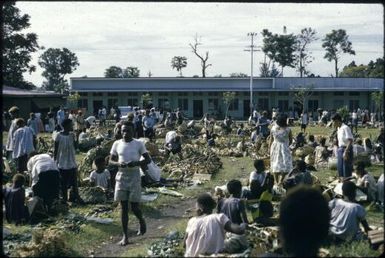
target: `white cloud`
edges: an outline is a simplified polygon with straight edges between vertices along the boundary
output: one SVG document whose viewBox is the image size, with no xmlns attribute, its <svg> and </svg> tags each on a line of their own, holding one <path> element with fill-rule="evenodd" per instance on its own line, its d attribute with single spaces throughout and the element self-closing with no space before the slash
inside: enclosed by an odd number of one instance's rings
<svg viewBox="0 0 385 258">
<path fill-rule="evenodd" d="M 170 67 L 170 59 L 176 55 L 187 56 L 189 65 L 183 70 L 184 76 L 201 75 L 199 59 L 192 53 L 188 45 L 196 33 L 203 37 L 199 52 L 210 51 L 209 62 L 214 65 L 207 70 L 209 76 L 220 74 L 226 76 L 232 72 L 241 72 L 250 74 L 250 53 L 242 51 L 251 43 L 247 33 L 253 31 L 258 33 L 255 44 L 260 46 L 262 42 L 260 33 L 264 27 L 275 33 L 282 33 L 283 26 L 287 26 L 287 33 L 298 34 L 303 27 L 313 27 L 317 32 L 320 39 L 312 44 L 310 48 L 316 58 L 310 67 L 315 74 L 327 76 L 333 73 L 334 65 L 323 58 L 324 52 L 321 46 L 321 39 L 333 29 L 345 29 L 357 54 L 354 56 L 344 55 L 341 60 L 341 68 L 353 60 L 357 63 L 366 63 L 383 55 L 383 6 L 379 4 L 310 4 L 290 3 L 286 4 L 276 3 L 168 3 L 146 2 L 17 2 L 16 5 L 22 12 L 31 15 L 31 26 L 29 30 L 39 35 L 39 44 L 47 47 L 66 47 L 77 54 L 81 66 L 70 76 L 103 76 L 105 69 L 111 65 L 140 67 L 142 77 L 150 70 L 156 76 L 176 76 L 177 72 Z M 38 66 L 37 71 L 31 75 L 26 74 L 25 77 L 38 85 L 42 83 L 41 70 Z M 285 68 L 285 75 L 296 76 L 295 69 Z M 255 55 L 256 64 L 263 60 L 263 54 L 258 51 Z M 32 62 L 36 65 L 41 51 L 35 54 Z M 259 74 L 258 66 L 253 74 Z"/>
</svg>

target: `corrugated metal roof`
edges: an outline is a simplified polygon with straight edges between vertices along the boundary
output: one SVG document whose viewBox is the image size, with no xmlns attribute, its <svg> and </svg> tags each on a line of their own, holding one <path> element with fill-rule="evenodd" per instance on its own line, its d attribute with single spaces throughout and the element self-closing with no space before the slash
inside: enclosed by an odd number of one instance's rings
<svg viewBox="0 0 385 258">
<path fill-rule="evenodd" d="M 57 93 L 53 91 L 33 90 L 28 90 L 16 88 L 15 87 L 3 86 L 2 92 L 3 96 L 7 96 L 24 97 L 32 97 L 36 96 L 43 97 L 61 97 L 65 95 L 63 94 Z"/>
<path fill-rule="evenodd" d="M 141 92 L 145 91 L 154 92 L 197 92 L 201 91 L 208 92 L 237 91 L 244 92 L 250 90 L 250 78 L 224 78 L 220 77 L 200 78 L 184 78 L 154 77 L 148 78 L 144 77 L 140 78 L 117 78 L 90 77 L 86 78 L 71 78 L 71 86 L 72 90 L 82 92 Z M 267 78 L 253 77 L 253 91 L 290 91 L 291 87 L 312 85 L 315 91 L 370 91 L 382 90 L 384 86 L 384 79 L 372 78 L 302 78 L 293 77 Z"/>
</svg>

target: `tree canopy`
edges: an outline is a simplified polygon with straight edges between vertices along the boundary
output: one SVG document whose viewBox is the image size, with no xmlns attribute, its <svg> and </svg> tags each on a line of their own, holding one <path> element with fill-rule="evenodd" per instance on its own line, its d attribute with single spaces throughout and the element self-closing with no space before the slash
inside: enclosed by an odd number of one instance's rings
<svg viewBox="0 0 385 258">
<path fill-rule="evenodd" d="M 376 78 L 384 78 L 384 59 L 382 58 L 378 58 L 375 62 L 371 61 L 366 65 L 361 64 L 357 66 L 353 60 L 349 65 L 345 66 L 339 76 L 341 77 L 362 78 L 369 78 L 367 77 Z"/>
<path fill-rule="evenodd" d="M 136 78 L 140 76 L 140 70 L 136 67 L 129 66 L 124 69 L 120 68 L 122 67 L 114 66 L 110 66 L 110 67 L 106 69 L 104 74 L 105 78 Z"/>
<path fill-rule="evenodd" d="M 186 67 L 187 65 L 187 58 L 184 56 L 174 56 L 171 61 L 171 65 L 172 69 L 176 69 L 180 74 L 180 77 L 182 77 L 182 69 Z"/>
<path fill-rule="evenodd" d="M 316 31 L 313 29 L 309 27 L 310 28 L 305 28 L 301 30 L 301 33 L 296 36 L 297 40 L 296 45 L 296 51 L 295 56 L 296 59 L 295 64 L 299 73 L 302 79 L 303 75 L 308 75 L 309 71 L 307 70 L 306 66 L 314 60 L 314 57 L 311 56 L 311 53 L 308 48 L 310 43 L 318 39 L 315 35 L 316 35 Z"/>
<path fill-rule="evenodd" d="M 338 62 L 340 58 L 342 53 L 346 53 L 350 54 L 355 55 L 355 51 L 352 48 L 352 44 L 349 40 L 345 30 L 341 29 L 337 30 L 332 30 L 332 32 L 328 34 L 326 34 L 325 38 L 322 40 L 323 42 L 322 46 L 326 51 L 324 58 L 328 60 L 329 62 L 334 61 L 335 63 L 335 77 L 338 77 Z"/>
<path fill-rule="evenodd" d="M 38 64 L 44 69 L 42 76 L 46 78 L 46 82 L 43 82 L 43 87 L 48 90 L 53 90 L 59 92 L 68 91 L 68 85 L 67 80 L 63 79 L 65 75 L 70 74 L 75 70 L 79 64 L 78 59 L 75 54 L 66 48 L 48 48 L 39 58 Z"/>
<path fill-rule="evenodd" d="M 30 28 L 30 16 L 27 14 L 21 14 L 19 9 L 15 5 L 14 1 L 6 1 L 2 3 L 3 32 L 3 53 L 2 58 L 3 66 L 2 73 L 4 84 L 14 87 L 29 89 L 36 88 L 33 84 L 24 80 L 23 73 L 26 72 L 32 73 L 36 70 L 35 66 L 30 64 L 32 58 L 31 54 L 39 49 L 39 46 L 37 41 L 38 37 L 36 33 L 22 33 L 23 30 Z"/>
</svg>

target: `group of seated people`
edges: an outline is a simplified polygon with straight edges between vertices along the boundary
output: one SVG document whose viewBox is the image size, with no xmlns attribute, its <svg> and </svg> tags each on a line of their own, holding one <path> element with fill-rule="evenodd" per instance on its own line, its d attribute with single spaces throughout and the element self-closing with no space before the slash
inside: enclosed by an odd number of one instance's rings
<svg viewBox="0 0 385 258">
<path fill-rule="evenodd" d="M 263 227 L 270 226 L 279 226 L 281 243 L 283 248 L 278 255 L 309 256 L 316 256 L 319 248 L 323 244 L 331 243 L 338 244 L 348 241 L 364 239 L 364 234 L 360 231 L 359 223 L 363 226 L 366 233 L 371 229 L 366 220 L 366 212 L 364 207 L 356 201 L 356 192 L 358 188 L 368 195 L 368 202 L 378 201 L 383 206 L 384 174 L 376 183 L 372 175 L 365 170 L 365 164 L 359 162 L 355 167 L 355 172 L 357 176 L 357 183 L 347 180 L 342 183 L 342 196 L 335 195 L 331 200 L 326 199 L 321 188 L 314 186 L 311 173 L 307 171 L 305 162 L 301 160 L 296 161 L 293 171 L 287 175 L 283 185 L 287 189 L 287 194 L 280 203 L 279 216 L 274 216 L 273 199 L 276 194 L 273 190 L 274 178 L 265 168 L 263 160 L 255 160 L 254 164 L 255 170 L 251 172 L 248 182 L 248 187 L 242 187 L 242 183 L 238 180 L 230 180 L 225 187 L 216 187 L 215 192 L 217 201 L 209 194 L 201 194 L 197 200 L 197 208 L 198 216 L 189 220 L 186 230 L 185 243 L 186 248 L 185 256 L 209 255 L 219 253 L 241 253 L 249 247 L 245 233 L 248 224 L 253 223 Z M 247 213 L 250 209 L 252 221 L 249 221 Z"/>
</svg>

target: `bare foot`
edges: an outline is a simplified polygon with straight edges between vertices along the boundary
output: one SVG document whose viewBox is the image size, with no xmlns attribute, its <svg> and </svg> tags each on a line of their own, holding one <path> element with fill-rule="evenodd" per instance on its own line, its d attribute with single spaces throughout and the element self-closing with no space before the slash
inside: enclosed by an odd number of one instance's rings
<svg viewBox="0 0 385 258">
<path fill-rule="evenodd" d="M 140 228 L 137 232 L 137 234 L 138 236 L 143 235 L 146 233 L 146 225 L 144 221 L 140 223 Z"/>
<path fill-rule="evenodd" d="M 118 241 L 118 245 L 124 246 L 128 244 L 128 240 L 127 237 L 123 236 L 122 240 L 119 242 Z"/>
</svg>

